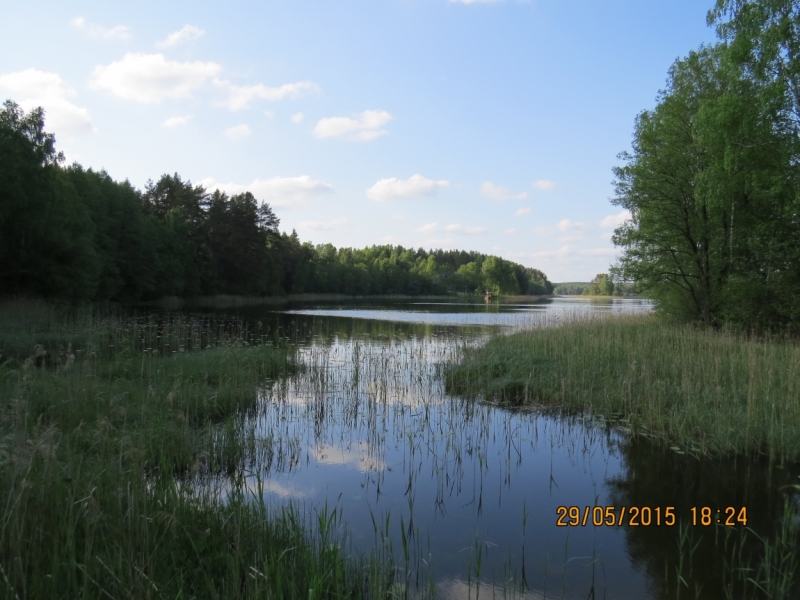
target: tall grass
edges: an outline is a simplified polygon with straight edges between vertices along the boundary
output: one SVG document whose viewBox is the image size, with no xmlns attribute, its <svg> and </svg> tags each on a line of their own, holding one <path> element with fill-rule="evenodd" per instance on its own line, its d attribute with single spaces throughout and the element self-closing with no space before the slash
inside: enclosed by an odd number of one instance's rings
<svg viewBox="0 0 800 600">
<path fill-rule="evenodd" d="M 360 597 L 389 587 L 389 571 L 375 561 L 351 559 L 342 548 L 338 512 L 323 509 L 314 523 L 292 508 L 272 509 L 265 505 L 244 459 L 258 442 L 244 425 L 248 414 L 255 410 L 259 391 L 295 368 L 292 353 L 239 332 L 216 336 L 211 348 L 191 353 L 178 346 L 174 352 L 164 345 L 187 340 L 181 335 L 164 335 L 164 329 L 85 313 L 59 316 L 51 308 L 35 304 L 30 312 L 17 305 L 0 319 L 7 358 L 0 365 L 0 598 L 323 598 Z M 17 356 L 26 347 L 30 356 Z"/>
<path fill-rule="evenodd" d="M 778 459 L 800 459 L 800 346 L 782 339 L 749 339 L 741 334 L 703 329 L 661 321 L 651 316 L 621 316 L 611 318 L 569 321 L 558 327 L 546 327 L 493 338 L 480 348 L 464 348 L 460 362 L 445 373 L 449 389 L 469 396 L 481 396 L 497 402 L 533 404 L 590 414 L 596 418 L 611 420 L 638 433 L 665 440 L 681 451 L 727 454 L 768 454 Z"/>
</svg>

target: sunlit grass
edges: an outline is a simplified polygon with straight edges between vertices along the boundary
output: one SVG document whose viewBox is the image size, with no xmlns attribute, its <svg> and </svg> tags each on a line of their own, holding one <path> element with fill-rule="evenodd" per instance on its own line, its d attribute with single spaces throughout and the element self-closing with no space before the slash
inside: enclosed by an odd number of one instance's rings
<svg viewBox="0 0 800 600">
<path fill-rule="evenodd" d="M 493 338 L 484 347 L 464 349 L 462 360 L 446 373 L 448 388 L 459 393 L 507 403 L 533 404 L 590 414 L 672 443 L 682 451 L 718 453 L 767 453 L 777 458 L 800 459 L 800 346 L 783 339 L 748 339 L 744 335 L 664 322 L 650 316 L 623 316 L 611 318 L 569 321 L 558 327 L 546 327 Z"/>
</svg>

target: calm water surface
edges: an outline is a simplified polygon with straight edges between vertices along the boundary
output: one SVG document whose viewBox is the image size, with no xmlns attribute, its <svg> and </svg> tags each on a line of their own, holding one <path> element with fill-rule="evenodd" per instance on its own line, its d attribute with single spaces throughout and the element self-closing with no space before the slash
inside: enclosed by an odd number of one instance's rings
<svg viewBox="0 0 800 600">
<path fill-rule="evenodd" d="M 713 539 L 741 533 L 691 526 L 690 506 L 748 506 L 749 525 L 762 532 L 772 531 L 783 512 L 783 486 L 797 480 L 797 474 L 751 461 L 722 461 L 685 456 L 646 441 L 630 442 L 624 433 L 597 423 L 502 408 L 453 396 L 444 390 L 442 366 L 456 359 L 461 346 L 480 343 L 492 333 L 557 324 L 579 312 L 646 312 L 650 306 L 639 300 L 592 301 L 578 298 L 529 303 L 406 302 L 292 306 L 279 310 L 252 308 L 239 312 L 239 317 L 275 329 L 300 346 L 301 371 L 264 392 L 259 413 L 250 423 L 261 443 L 252 458 L 251 488 L 275 506 L 291 502 L 313 515 L 325 507 L 342 511 L 341 543 L 358 555 L 376 549 L 391 554 L 398 569 L 396 580 L 407 584 L 410 595 L 421 596 L 434 589 L 437 598 L 487 597 L 632 599 L 689 597 L 725 598 L 721 564 L 725 556 Z M 556 526 L 558 506 L 611 506 L 675 507 L 676 527 Z"/>
</svg>

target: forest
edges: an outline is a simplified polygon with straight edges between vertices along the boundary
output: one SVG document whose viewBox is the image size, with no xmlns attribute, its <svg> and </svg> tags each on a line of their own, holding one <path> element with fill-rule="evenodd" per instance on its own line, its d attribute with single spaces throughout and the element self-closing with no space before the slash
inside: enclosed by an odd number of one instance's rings
<svg viewBox="0 0 800 600">
<path fill-rule="evenodd" d="M 332 293 L 356 295 L 478 293 L 537 295 L 551 294 L 554 286 L 542 271 L 478 252 L 414 249 L 386 245 L 357 249 L 302 243 L 294 231 L 290 234 L 279 232 L 279 219 L 268 204 L 259 202 L 250 192 L 231 196 L 195 185 L 176 174 L 162 176 L 139 191 L 127 181 L 114 181 L 106 172 L 87 169 L 76 163 L 64 167 L 64 156 L 56 150 L 54 135 L 45 131 L 45 112 L 40 108 L 25 113 L 17 104 L 6 100 L 0 113 L 0 268 L 0 289 L 4 295 L 83 301 L 136 302 L 174 296 L 187 298 L 222 294 L 264 296 L 305 293 Z"/>
</svg>

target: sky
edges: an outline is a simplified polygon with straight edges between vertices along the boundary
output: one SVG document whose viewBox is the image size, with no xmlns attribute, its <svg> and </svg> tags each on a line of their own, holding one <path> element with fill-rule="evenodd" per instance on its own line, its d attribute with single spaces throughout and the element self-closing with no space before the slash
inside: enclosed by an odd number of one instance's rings
<svg viewBox="0 0 800 600">
<path fill-rule="evenodd" d="M 5 5 L 0 23 L 0 96 L 28 109 L 43 105 L 48 125 L 66 158 L 142 188 L 166 173 L 231 194 L 249 191 L 272 207 L 285 231 L 296 230 L 302 241 L 357 247 L 379 244 L 481 251 L 543 270 L 551 281 L 586 281 L 609 268 L 619 253 L 609 238 L 627 215 L 613 203 L 613 166 L 622 164 L 617 154 L 630 148 L 635 115 L 654 106 L 672 62 L 716 37 L 704 20 L 712 0 L 362 0 L 182 2 L 28 2 Z"/>
</svg>

